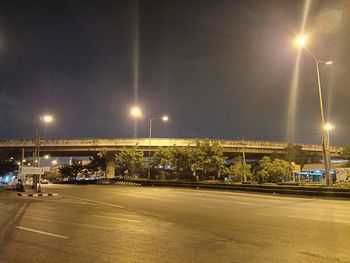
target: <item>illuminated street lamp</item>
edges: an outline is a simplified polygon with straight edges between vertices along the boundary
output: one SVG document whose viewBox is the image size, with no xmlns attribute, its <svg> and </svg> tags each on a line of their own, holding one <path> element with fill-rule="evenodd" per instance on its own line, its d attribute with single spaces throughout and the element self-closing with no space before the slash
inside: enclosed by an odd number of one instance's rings
<svg viewBox="0 0 350 263">
<path fill-rule="evenodd" d="M 322 93 L 320 76 L 319 65 L 321 63 L 326 65 L 330 65 L 334 63 L 331 61 L 326 61 L 317 59 L 316 57 L 307 46 L 307 40 L 308 40 L 306 36 L 299 36 L 296 40 L 296 44 L 300 47 L 304 48 L 311 56 L 313 59 L 315 63 L 317 76 L 318 90 L 320 107 L 321 118 L 323 130 L 323 138 L 322 142 L 323 148 L 322 146 L 323 152 L 323 157 L 325 168 L 325 177 L 327 186 L 331 186 L 333 184 L 333 180 L 331 175 L 330 174 L 330 159 L 329 136 L 329 131 L 330 126 L 326 126 L 326 124 L 324 116 L 323 106 Z"/>
<path fill-rule="evenodd" d="M 330 131 L 334 129 L 334 125 L 333 125 L 330 123 L 326 123 L 324 127 L 325 130 L 329 132 Z"/>
<path fill-rule="evenodd" d="M 150 118 L 146 117 L 138 106 L 134 106 L 131 110 L 131 115 L 136 118 L 140 118 L 143 117 L 149 120 L 149 138 L 148 163 L 148 179 L 150 179 L 151 169 L 151 165 L 150 161 L 151 155 L 151 150 L 152 132 L 152 125 L 153 121 L 158 120 L 162 120 L 163 122 L 167 122 L 169 119 L 170 118 L 166 115 L 161 116 L 163 117 Z"/>
<path fill-rule="evenodd" d="M 134 106 L 131 110 L 130 112 L 133 117 L 137 118 L 141 118 L 143 115 L 142 111 L 141 110 L 138 106 Z"/>
<path fill-rule="evenodd" d="M 34 159 L 35 166 L 40 167 L 40 156 L 41 138 L 40 131 L 39 127 L 37 127 L 36 132 L 35 149 L 34 153 L 35 161 Z M 45 129 L 47 124 L 52 123 L 54 119 L 52 115 L 48 114 L 44 114 L 40 119 L 44 125 L 44 129 Z M 37 176 L 36 175 L 35 180 L 33 177 L 33 187 L 37 188 L 36 190 L 41 193 L 41 189 L 40 180 L 41 175 Z"/>
<path fill-rule="evenodd" d="M 297 45 L 301 47 L 306 45 L 307 41 L 307 37 L 305 36 L 299 36 L 295 39 L 297 40 L 295 41 Z"/>
<path fill-rule="evenodd" d="M 51 115 L 45 114 L 47 115 L 45 115 L 40 119 L 45 123 L 51 123 L 53 120 L 53 116 Z"/>
<path fill-rule="evenodd" d="M 37 127 L 36 132 L 36 154 L 37 166 L 40 166 L 40 148 L 41 144 L 40 131 L 39 127 Z M 52 123 L 54 119 L 52 115 L 46 114 L 39 119 L 44 123 L 44 127 L 46 128 L 46 125 Z M 46 156 L 45 158 L 47 159 Z"/>
</svg>

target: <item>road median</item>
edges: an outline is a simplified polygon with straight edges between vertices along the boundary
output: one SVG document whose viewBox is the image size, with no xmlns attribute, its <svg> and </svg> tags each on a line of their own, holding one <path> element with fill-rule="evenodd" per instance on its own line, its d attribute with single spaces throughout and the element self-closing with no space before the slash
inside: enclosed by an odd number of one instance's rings
<svg viewBox="0 0 350 263">
<path fill-rule="evenodd" d="M 142 180 L 128 180 L 132 182 L 136 182 L 144 186 L 152 186 L 181 187 L 192 188 L 224 190 L 265 193 L 274 194 L 298 195 L 311 196 L 325 197 L 346 198 L 350 198 L 350 188 L 341 188 L 331 187 L 315 186 L 309 187 L 311 186 L 285 185 L 270 185 L 248 184 L 219 183 L 186 182 L 172 181 L 160 181 L 152 180 L 154 181 Z"/>
</svg>

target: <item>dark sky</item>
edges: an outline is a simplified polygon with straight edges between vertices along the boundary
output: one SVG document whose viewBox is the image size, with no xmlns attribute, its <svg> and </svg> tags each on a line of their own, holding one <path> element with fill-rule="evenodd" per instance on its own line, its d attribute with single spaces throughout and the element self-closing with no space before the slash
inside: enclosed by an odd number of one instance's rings
<svg viewBox="0 0 350 263">
<path fill-rule="evenodd" d="M 15 1 L 0 1 L 0 138 L 32 138 L 43 113 L 53 113 L 56 121 L 46 129 L 46 138 L 82 138 L 133 137 L 134 122 L 128 113 L 135 100 L 135 65 L 138 65 L 138 102 L 148 116 L 157 117 L 167 112 L 170 119 L 169 123 L 154 122 L 153 137 L 201 137 L 234 139 L 239 138 L 316 143 L 321 141 L 321 125 L 315 67 L 308 53 L 302 51 L 296 99 L 291 99 L 292 81 L 298 50 L 293 44 L 293 39 L 300 31 L 306 1 L 276 0 L 180 1 L 154 0 L 134 1 Z M 350 1 L 324 0 L 313 0 L 310 5 L 305 30 L 310 40 L 309 46 L 319 59 L 333 60 L 334 64 L 330 66 L 320 65 L 326 117 L 337 126 L 331 134 L 331 143 L 338 145 L 349 145 L 350 113 L 349 71 L 350 61 Z M 148 125 L 145 121 L 138 123 L 138 137 L 147 137 Z M 287 132 L 292 117 L 289 109 L 294 103 L 295 127 Z"/>
</svg>

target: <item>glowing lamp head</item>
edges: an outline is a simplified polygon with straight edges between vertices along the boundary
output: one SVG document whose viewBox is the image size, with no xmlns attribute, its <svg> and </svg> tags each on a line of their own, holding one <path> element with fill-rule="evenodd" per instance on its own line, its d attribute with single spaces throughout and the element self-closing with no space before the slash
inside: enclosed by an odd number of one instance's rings
<svg viewBox="0 0 350 263">
<path fill-rule="evenodd" d="M 138 107 L 136 106 L 132 108 L 130 113 L 131 113 L 132 116 L 136 118 L 138 118 L 142 117 L 143 114 L 142 113 L 141 109 Z"/>
<path fill-rule="evenodd" d="M 326 65 L 330 65 L 333 64 L 333 61 L 326 61 L 325 63 Z"/>
<path fill-rule="evenodd" d="M 307 41 L 307 37 L 305 36 L 299 36 L 298 38 L 297 36 L 296 43 L 299 47 L 302 47 L 306 45 Z"/>
<path fill-rule="evenodd" d="M 54 165 L 55 165 L 59 162 L 56 160 L 54 160 L 51 162 L 53 166 Z"/>
<path fill-rule="evenodd" d="M 326 123 L 324 127 L 324 130 L 329 131 L 334 129 L 334 125 L 333 125 L 330 123 Z"/>
<path fill-rule="evenodd" d="M 45 123 L 51 123 L 53 120 L 53 116 L 49 115 L 45 115 L 42 117 L 42 121 Z"/>
<path fill-rule="evenodd" d="M 169 120 L 168 116 L 166 115 L 165 114 L 162 118 L 162 120 L 166 122 L 167 121 Z"/>
<path fill-rule="evenodd" d="M 49 159 L 50 156 L 49 155 L 45 155 L 44 157 L 45 159 Z"/>
</svg>

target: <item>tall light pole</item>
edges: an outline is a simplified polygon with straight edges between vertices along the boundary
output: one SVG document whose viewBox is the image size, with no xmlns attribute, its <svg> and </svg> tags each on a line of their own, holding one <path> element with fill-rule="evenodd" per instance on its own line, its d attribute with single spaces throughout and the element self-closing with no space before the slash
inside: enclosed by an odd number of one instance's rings
<svg viewBox="0 0 350 263">
<path fill-rule="evenodd" d="M 167 115 L 161 116 L 163 117 L 149 118 L 143 114 L 142 110 L 138 107 L 136 106 L 131 109 L 131 115 L 136 118 L 146 118 L 149 122 L 149 136 L 148 155 L 148 168 L 147 175 L 149 180 L 151 176 L 151 150 L 152 132 L 152 125 L 153 121 L 158 120 L 162 120 L 163 122 L 167 122 L 169 119 Z"/>
<path fill-rule="evenodd" d="M 332 61 L 326 61 L 317 59 L 317 58 L 311 51 L 307 46 L 307 37 L 303 36 L 296 38 L 296 42 L 299 47 L 303 47 L 311 56 L 315 62 L 317 77 L 318 89 L 320 108 L 321 117 L 323 134 L 322 147 L 323 153 L 323 157 L 325 169 L 325 178 L 327 186 L 331 186 L 333 183 L 332 177 L 330 174 L 330 157 L 329 138 L 325 121 L 323 106 L 322 92 L 321 85 L 319 65 L 320 63 L 323 64 L 329 65 L 333 63 Z"/>
<path fill-rule="evenodd" d="M 35 151 L 34 155 L 35 159 L 34 162 L 35 162 L 37 167 L 40 167 L 40 154 L 41 138 L 40 131 L 39 127 L 37 127 L 36 132 Z M 43 122 L 45 126 L 50 123 L 53 122 L 54 119 L 52 115 L 46 114 L 40 118 L 41 122 Z M 35 180 L 33 177 L 33 184 L 35 181 L 35 183 L 34 187 L 38 189 L 35 189 L 39 192 L 41 191 L 40 178 L 42 176 L 38 175 L 40 176 L 35 176 Z"/>
<path fill-rule="evenodd" d="M 328 149 L 327 162 L 329 166 L 329 184 L 332 185 L 333 185 L 333 177 L 331 173 L 331 162 L 330 147 L 331 143 L 330 142 L 330 130 L 331 132 L 334 128 L 334 124 L 333 126 L 331 123 L 326 123 L 324 127 L 324 131 L 325 129 L 328 145 Z"/>
</svg>

